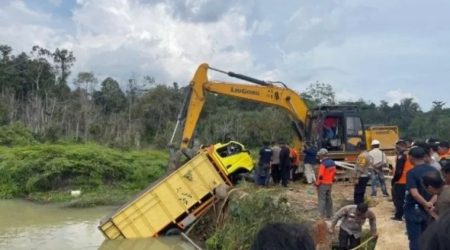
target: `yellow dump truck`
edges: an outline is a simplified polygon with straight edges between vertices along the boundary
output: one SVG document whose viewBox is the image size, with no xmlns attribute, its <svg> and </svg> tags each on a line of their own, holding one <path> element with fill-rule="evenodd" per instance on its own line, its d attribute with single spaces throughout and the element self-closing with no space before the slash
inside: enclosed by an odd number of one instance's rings
<svg viewBox="0 0 450 250">
<path fill-rule="evenodd" d="M 392 175 L 395 166 L 396 156 L 396 143 L 399 139 L 399 130 L 397 126 L 376 125 L 372 125 L 367 128 L 365 132 L 366 134 L 366 141 L 367 145 L 370 145 L 372 140 L 376 140 L 380 141 L 380 149 L 387 155 L 387 159 L 389 167 L 384 170 L 389 174 L 387 175 Z"/>
<path fill-rule="evenodd" d="M 232 141 L 225 144 L 220 143 L 201 150 L 191 159 L 174 171 L 153 183 L 133 199 L 115 212 L 101 221 L 99 228 L 108 239 L 127 239 L 151 237 L 168 234 L 175 231 L 183 231 L 199 217 L 207 211 L 216 200 L 215 189 L 222 185 L 233 185 L 229 177 L 237 173 L 251 172 L 255 166 L 250 155 L 243 145 L 237 142 Z"/>
<path fill-rule="evenodd" d="M 397 126 L 373 125 L 375 126 L 369 126 L 366 130 L 366 141 L 367 145 L 370 145 L 372 140 L 376 140 L 380 141 L 380 149 L 384 151 L 388 154 L 395 154 L 395 144 L 399 139 L 399 130 Z"/>
</svg>

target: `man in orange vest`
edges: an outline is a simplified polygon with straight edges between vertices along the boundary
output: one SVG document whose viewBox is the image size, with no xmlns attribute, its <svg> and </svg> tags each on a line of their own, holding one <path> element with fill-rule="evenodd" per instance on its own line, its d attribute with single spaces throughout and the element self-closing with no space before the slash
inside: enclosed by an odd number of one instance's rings
<svg viewBox="0 0 450 250">
<path fill-rule="evenodd" d="M 447 141 L 440 141 L 438 145 L 438 147 L 439 161 L 443 159 L 450 159 L 450 149 L 449 151 L 450 143 Z"/>
<path fill-rule="evenodd" d="M 318 155 L 321 163 L 320 164 L 318 176 L 315 184 L 318 190 L 318 199 L 319 211 L 321 218 L 331 219 L 333 215 L 333 206 L 331 196 L 331 191 L 334 180 L 336 173 L 336 169 L 335 162 L 331 159 L 327 157 L 328 153 L 327 149 L 323 148 L 319 150 Z"/>
<path fill-rule="evenodd" d="M 291 167 L 291 177 L 292 181 L 296 181 L 298 178 L 295 176 L 297 175 L 296 173 L 299 166 L 299 162 L 300 162 L 299 156 L 297 152 L 298 151 L 293 148 L 295 147 L 290 147 L 290 151 Z"/>
</svg>

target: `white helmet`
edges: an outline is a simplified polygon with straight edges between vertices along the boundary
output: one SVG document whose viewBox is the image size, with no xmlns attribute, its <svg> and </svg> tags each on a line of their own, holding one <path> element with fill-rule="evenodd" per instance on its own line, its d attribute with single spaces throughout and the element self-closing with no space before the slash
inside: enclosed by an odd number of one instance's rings
<svg viewBox="0 0 450 250">
<path fill-rule="evenodd" d="M 328 150 L 324 148 L 322 148 L 318 151 L 317 155 L 321 156 L 326 155 L 328 154 Z"/>
<path fill-rule="evenodd" d="M 379 141 L 375 139 L 376 140 L 372 140 L 371 144 L 372 146 L 375 145 L 380 145 L 380 141 Z"/>
</svg>

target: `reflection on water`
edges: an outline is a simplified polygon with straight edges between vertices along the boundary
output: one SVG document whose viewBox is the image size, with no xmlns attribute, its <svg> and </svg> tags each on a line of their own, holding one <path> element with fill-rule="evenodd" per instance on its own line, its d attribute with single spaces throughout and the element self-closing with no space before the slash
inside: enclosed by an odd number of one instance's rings
<svg viewBox="0 0 450 250">
<path fill-rule="evenodd" d="M 103 207 L 80 209 L 62 208 L 57 205 L 42 205 L 20 200 L 0 200 L 0 249 L 61 249 L 65 250 L 74 249 L 103 249 L 101 250 L 117 249 L 193 249 L 189 244 L 177 237 L 152 239 L 132 240 L 104 241 L 104 237 L 97 228 L 99 220 L 104 216 L 115 209 L 112 207 Z"/>
</svg>

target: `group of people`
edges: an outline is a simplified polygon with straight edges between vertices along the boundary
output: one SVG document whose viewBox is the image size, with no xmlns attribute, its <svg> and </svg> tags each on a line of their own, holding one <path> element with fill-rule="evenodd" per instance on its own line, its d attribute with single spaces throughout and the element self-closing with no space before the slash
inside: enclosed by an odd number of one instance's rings
<svg viewBox="0 0 450 250">
<path fill-rule="evenodd" d="M 331 225 L 329 229 L 330 233 L 334 233 L 334 229 L 339 220 L 341 220 L 339 234 L 339 245 L 341 249 L 350 249 L 360 244 L 360 238 L 363 225 L 368 218 L 371 228 L 371 232 L 373 236 L 377 236 L 376 222 L 374 213 L 369 209 L 367 203 L 361 203 L 357 205 L 350 205 L 342 208 L 333 216 L 333 204 L 331 196 L 331 192 L 336 173 L 336 166 L 334 161 L 328 157 L 328 153 L 327 149 L 323 148 L 318 151 L 311 147 L 304 150 L 305 176 L 308 183 L 313 183 L 317 188 L 319 212 L 321 218 L 332 220 Z M 302 225 L 276 223 L 267 225 L 259 231 L 251 249 L 315 249 L 314 243 L 306 227 Z M 268 161 L 271 150 L 267 147 L 261 150 L 260 155 L 260 160 L 266 158 Z M 318 160 L 319 166 L 315 175 L 315 167 Z"/>
<path fill-rule="evenodd" d="M 395 209 L 395 213 L 391 219 L 397 221 L 405 221 L 410 250 L 423 249 L 450 249 L 450 159 L 449 142 L 430 139 L 425 142 L 416 142 L 411 145 L 407 140 L 399 140 L 396 144 L 397 157 L 391 185 L 391 194 Z M 384 197 L 389 197 L 385 179 L 384 172 L 388 167 L 388 161 L 385 153 L 381 150 L 379 141 L 373 140 L 371 144 L 371 149 L 367 150 L 363 142 L 359 142 L 360 153 L 357 158 L 355 171 L 354 204 L 343 207 L 333 217 L 333 205 L 331 197 L 331 192 L 336 173 L 336 166 L 334 161 L 328 157 L 328 151 L 323 148 L 317 151 L 312 147 L 305 147 L 303 160 L 305 178 L 308 183 L 313 184 L 317 187 L 319 213 L 321 218 L 331 220 L 330 232 L 334 232 L 334 228 L 340 220 L 339 243 L 341 249 L 351 249 L 360 244 L 360 238 L 363 224 L 369 219 L 371 233 L 373 237 L 377 237 L 377 231 L 375 215 L 368 207 L 365 201 L 365 194 L 368 183 L 371 184 L 371 196 L 376 196 L 378 184 Z M 267 185 L 270 175 L 275 183 L 286 186 L 290 178 L 294 177 L 293 165 L 298 163 L 298 154 L 281 140 L 277 145 L 271 147 L 268 143 L 261 149 L 259 165 L 257 169 L 257 183 L 261 185 Z"/>
<path fill-rule="evenodd" d="M 285 187 L 287 187 L 289 180 L 295 180 L 296 173 L 299 163 L 299 156 L 297 152 L 293 147 L 289 147 L 287 143 L 283 140 L 279 140 L 279 141 L 271 146 L 269 142 L 263 142 L 264 146 L 260 149 L 259 154 L 259 160 L 258 165 L 256 169 L 255 176 L 255 180 L 257 184 L 262 186 L 266 186 L 269 182 L 270 176 L 274 184 L 280 184 Z"/>
<path fill-rule="evenodd" d="M 301 175 L 303 174 L 308 184 L 317 184 L 317 179 L 320 167 L 320 157 L 325 158 L 323 156 L 329 152 L 325 149 L 318 150 L 312 146 L 306 145 L 303 154 L 304 171 L 300 171 L 300 159 L 299 154 L 295 148 L 289 146 L 284 140 L 280 140 L 276 143 L 264 142 L 262 147 L 259 152 L 259 159 L 255 174 L 255 181 L 258 185 L 265 186 L 269 184 L 270 178 L 275 185 L 280 184 L 285 187 L 286 187 L 289 181 L 294 181 L 299 180 Z"/>
<path fill-rule="evenodd" d="M 395 210 L 394 216 L 390 219 L 397 221 L 405 221 L 409 244 L 409 248 L 413 250 L 420 249 L 444 249 L 428 247 L 430 243 L 438 244 L 439 240 L 430 240 L 430 237 L 441 237 L 442 234 L 426 233 L 428 237 L 421 237 L 431 223 L 435 224 L 434 228 L 443 227 L 439 219 L 446 213 L 450 214 L 450 188 L 446 186 L 450 185 L 450 160 L 449 143 L 445 141 L 429 140 L 425 142 L 416 142 L 411 145 L 407 140 L 399 140 L 396 144 L 397 153 L 391 192 Z M 377 180 L 379 182 L 384 196 L 388 196 L 383 171 L 387 164 L 384 153 L 379 150 L 379 142 L 375 140 L 372 144 L 372 151 L 365 150 L 365 145 L 361 145 L 361 152 L 357 159 L 356 170 L 356 179 L 354 193 L 354 200 L 355 204 L 363 203 L 367 183 L 372 179 L 372 196 L 376 195 Z M 450 235 L 444 236 L 447 241 L 444 246 L 450 247 Z M 449 233 L 448 229 L 444 232 Z"/>
<path fill-rule="evenodd" d="M 430 245 L 427 243 L 433 243 L 437 244 L 440 240 L 429 240 L 439 235 L 427 233 L 428 237 L 422 237 L 429 225 L 434 224 L 434 227 L 438 227 L 441 222 L 441 218 L 446 216 L 450 211 L 450 159 L 449 142 L 445 141 L 429 140 L 426 142 L 416 142 L 411 145 L 406 141 L 401 141 L 397 142 L 397 157 L 395 173 L 392 181 L 393 187 L 393 199 L 395 207 L 395 212 L 393 220 L 401 221 L 404 218 L 409 241 L 410 249 L 426 249 L 420 245 Z M 450 248 L 450 241 L 447 241 L 445 245 L 441 245 L 440 248 L 446 246 Z M 450 240 L 450 235 L 446 235 L 446 240 Z M 438 248 L 426 248 L 429 249 L 440 249 Z M 450 227 L 449 223 L 446 227 Z"/>
</svg>

